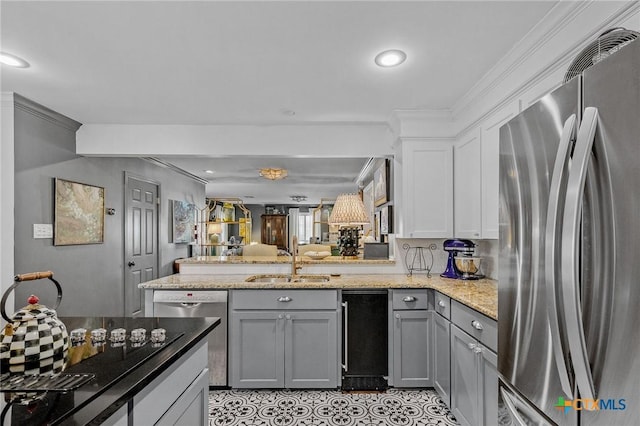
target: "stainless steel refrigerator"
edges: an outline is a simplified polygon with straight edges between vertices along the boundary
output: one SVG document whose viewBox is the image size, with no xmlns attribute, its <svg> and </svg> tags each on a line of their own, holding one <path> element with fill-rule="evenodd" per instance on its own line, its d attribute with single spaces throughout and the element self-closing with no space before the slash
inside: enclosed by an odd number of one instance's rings
<svg viewBox="0 0 640 426">
<path fill-rule="evenodd" d="M 500 424 L 529 425 L 636 425 L 640 423 L 640 40 L 635 40 L 586 70 L 524 111 L 500 129 L 500 231 L 499 276 L 499 398 Z"/>
</svg>

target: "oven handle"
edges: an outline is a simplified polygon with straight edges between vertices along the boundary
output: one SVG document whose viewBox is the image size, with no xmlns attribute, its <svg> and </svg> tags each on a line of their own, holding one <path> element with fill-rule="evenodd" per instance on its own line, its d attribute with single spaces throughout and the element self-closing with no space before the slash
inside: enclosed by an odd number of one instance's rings
<svg viewBox="0 0 640 426">
<path fill-rule="evenodd" d="M 348 302 L 345 301 L 341 303 L 343 310 L 344 314 L 343 329 L 344 342 L 343 349 L 343 356 L 344 362 L 342 365 L 342 367 L 346 373 L 348 370 Z"/>
</svg>

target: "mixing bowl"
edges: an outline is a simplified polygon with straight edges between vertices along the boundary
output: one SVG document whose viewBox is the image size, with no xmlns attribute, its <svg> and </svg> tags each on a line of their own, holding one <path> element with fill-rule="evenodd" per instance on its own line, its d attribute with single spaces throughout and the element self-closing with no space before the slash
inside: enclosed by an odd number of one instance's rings
<svg viewBox="0 0 640 426">
<path fill-rule="evenodd" d="M 478 273 L 482 257 L 464 256 L 455 256 L 455 265 L 459 271 L 466 275 L 472 275 Z"/>
</svg>

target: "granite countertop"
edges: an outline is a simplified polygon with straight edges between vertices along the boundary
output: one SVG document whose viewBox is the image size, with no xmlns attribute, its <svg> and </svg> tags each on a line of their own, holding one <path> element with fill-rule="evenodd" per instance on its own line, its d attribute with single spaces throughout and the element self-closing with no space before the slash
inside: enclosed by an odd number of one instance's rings
<svg viewBox="0 0 640 426">
<path fill-rule="evenodd" d="M 176 263 L 183 265 L 201 264 L 290 264 L 292 261 L 291 256 L 197 256 L 195 257 L 186 258 L 176 260 Z M 347 258 L 340 256 L 329 256 L 320 260 L 315 260 L 303 255 L 297 257 L 296 262 L 300 264 L 395 264 L 395 260 L 391 259 L 377 259 Z"/>
<path fill-rule="evenodd" d="M 220 323 L 220 318 L 143 318 L 61 317 L 60 319 L 69 331 L 76 328 L 83 328 L 90 330 L 101 327 L 110 330 L 121 327 L 127 329 L 127 338 L 131 329 L 142 327 L 148 330 L 160 327 L 166 329 L 168 343 L 159 349 L 152 349 L 154 345 L 146 344 L 138 348 L 133 348 L 128 340 L 123 347 L 117 347 L 108 342 L 90 351 L 89 357 L 74 361 L 71 352 L 64 373 L 90 373 L 96 376 L 91 381 L 70 392 L 47 392 L 41 401 L 29 407 L 19 404 L 12 404 L 12 424 L 100 424 L 124 405 L 136 394 L 177 361 L 200 341 Z M 82 346 L 83 358 L 88 352 Z M 91 345 L 89 341 L 84 346 Z"/>
<path fill-rule="evenodd" d="M 449 279 L 434 275 L 430 278 L 425 275 L 417 275 L 409 276 L 401 274 L 344 274 L 337 276 L 331 275 L 329 282 L 285 282 L 267 283 L 245 282 L 252 275 L 242 274 L 219 275 L 209 274 L 175 274 L 170 276 L 139 284 L 139 288 L 148 289 L 345 289 L 368 288 L 432 288 L 492 318 L 497 320 L 497 282 L 491 279 L 471 280 L 463 280 Z"/>
</svg>

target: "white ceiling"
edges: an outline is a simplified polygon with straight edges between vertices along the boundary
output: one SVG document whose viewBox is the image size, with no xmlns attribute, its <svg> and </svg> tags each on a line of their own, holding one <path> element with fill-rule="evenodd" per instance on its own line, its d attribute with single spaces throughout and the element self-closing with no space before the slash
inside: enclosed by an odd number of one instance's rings
<svg viewBox="0 0 640 426">
<path fill-rule="evenodd" d="M 524 35 L 554 7 L 556 1 L 353 1 L 253 1 L 101 1 L 3 1 L 0 6 L 2 50 L 25 58 L 32 66 L 24 70 L 2 66 L 1 91 L 13 91 L 83 123 L 152 124 L 288 124 L 351 122 L 386 122 L 394 109 L 451 109 Z M 386 69 L 376 67 L 372 59 L 379 51 L 391 48 L 405 49 L 409 58 L 401 67 Z M 227 189 L 236 181 L 241 181 L 238 170 L 256 170 L 256 158 L 247 158 L 247 163 L 237 163 L 238 159 L 224 159 L 236 169 L 233 175 L 223 175 L 221 167 L 213 178 L 226 182 Z M 164 159 L 198 176 L 215 165 L 197 159 L 174 158 Z M 299 175 L 325 175 L 319 163 L 308 162 Z M 303 182 L 300 188 L 278 188 L 278 195 L 305 192 Z M 349 185 L 353 189 L 358 170 L 353 161 L 349 169 L 354 177 Z M 247 183 L 235 192 L 237 196 L 248 195 Z M 271 190 L 255 187 L 254 192 L 267 196 Z"/>
</svg>

